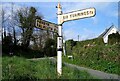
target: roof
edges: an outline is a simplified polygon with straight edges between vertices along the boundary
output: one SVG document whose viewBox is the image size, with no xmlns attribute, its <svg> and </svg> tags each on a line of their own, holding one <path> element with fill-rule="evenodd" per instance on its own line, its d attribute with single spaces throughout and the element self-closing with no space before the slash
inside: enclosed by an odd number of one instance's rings
<svg viewBox="0 0 120 81">
<path fill-rule="evenodd" d="M 111 26 L 102 33 L 99 37 L 102 37 L 106 35 L 112 28 L 117 28 L 113 25 Z M 119 31 L 118 28 L 117 30 Z"/>
</svg>

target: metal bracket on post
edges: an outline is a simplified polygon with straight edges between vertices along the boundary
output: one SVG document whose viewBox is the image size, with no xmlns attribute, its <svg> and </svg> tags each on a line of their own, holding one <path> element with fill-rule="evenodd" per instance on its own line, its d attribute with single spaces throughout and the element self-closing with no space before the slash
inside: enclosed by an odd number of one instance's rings
<svg viewBox="0 0 120 81">
<path fill-rule="evenodd" d="M 58 24 L 58 26 L 62 26 L 62 24 Z"/>
<path fill-rule="evenodd" d="M 62 36 L 58 36 L 58 39 L 59 43 L 57 49 L 57 51 L 63 51 L 62 45 L 63 41 L 62 42 L 63 37 Z"/>
</svg>

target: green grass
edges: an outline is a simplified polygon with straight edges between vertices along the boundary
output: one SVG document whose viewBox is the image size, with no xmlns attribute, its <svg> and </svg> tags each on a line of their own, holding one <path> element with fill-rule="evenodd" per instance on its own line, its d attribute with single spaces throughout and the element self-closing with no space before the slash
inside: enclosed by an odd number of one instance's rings
<svg viewBox="0 0 120 81">
<path fill-rule="evenodd" d="M 0 55 L 0 81 L 2 80 L 2 64 L 1 66 L 2 62 L 2 57 Z"/>
<path fill-rule="evenodd" d="M 63 65 L 63 73 L 61 77 L 58 77 L 57 75 L 56 68 L 56 64 L 55 64 L 48 59 L 35 61 L 27 60 L 24 58 L 22 58 L 14 56 L 12 57 L 3 57 L 2 60 L 2 79 L 5 80 L 11 80 L 9 79 L 16 81 L 28 80 L 35 81 L 41 79 L 92 79 L 93 77 L 89 75 L 86 71 L 78 71 L 80 70 L 69 68 L 71 67 L 65 67 L 67 66 Z"/>
</svg>

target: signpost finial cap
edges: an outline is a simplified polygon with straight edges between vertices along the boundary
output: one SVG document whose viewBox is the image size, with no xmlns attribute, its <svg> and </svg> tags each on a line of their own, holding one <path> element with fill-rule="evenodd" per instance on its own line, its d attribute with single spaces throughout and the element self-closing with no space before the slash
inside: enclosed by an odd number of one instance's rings
<svg viewBox="0 0 120 81">
<path fill-rule="evenodd" d="M 60 8 L 61 10 L 61 6 L 59 2 L 57 8 Z"/>
</svg>

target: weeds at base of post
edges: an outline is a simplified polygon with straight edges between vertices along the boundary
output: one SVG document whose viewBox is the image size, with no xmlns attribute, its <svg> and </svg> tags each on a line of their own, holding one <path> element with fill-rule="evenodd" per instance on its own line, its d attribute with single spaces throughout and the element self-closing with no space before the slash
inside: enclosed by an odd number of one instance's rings
<svg viewBox="0 0 120 81">
<path fill-rule="evenodd" d="M 58 73 L 57 76 L 57 77 L 59 80 L 62 76 L 62 74 Z"/>
</svg>

